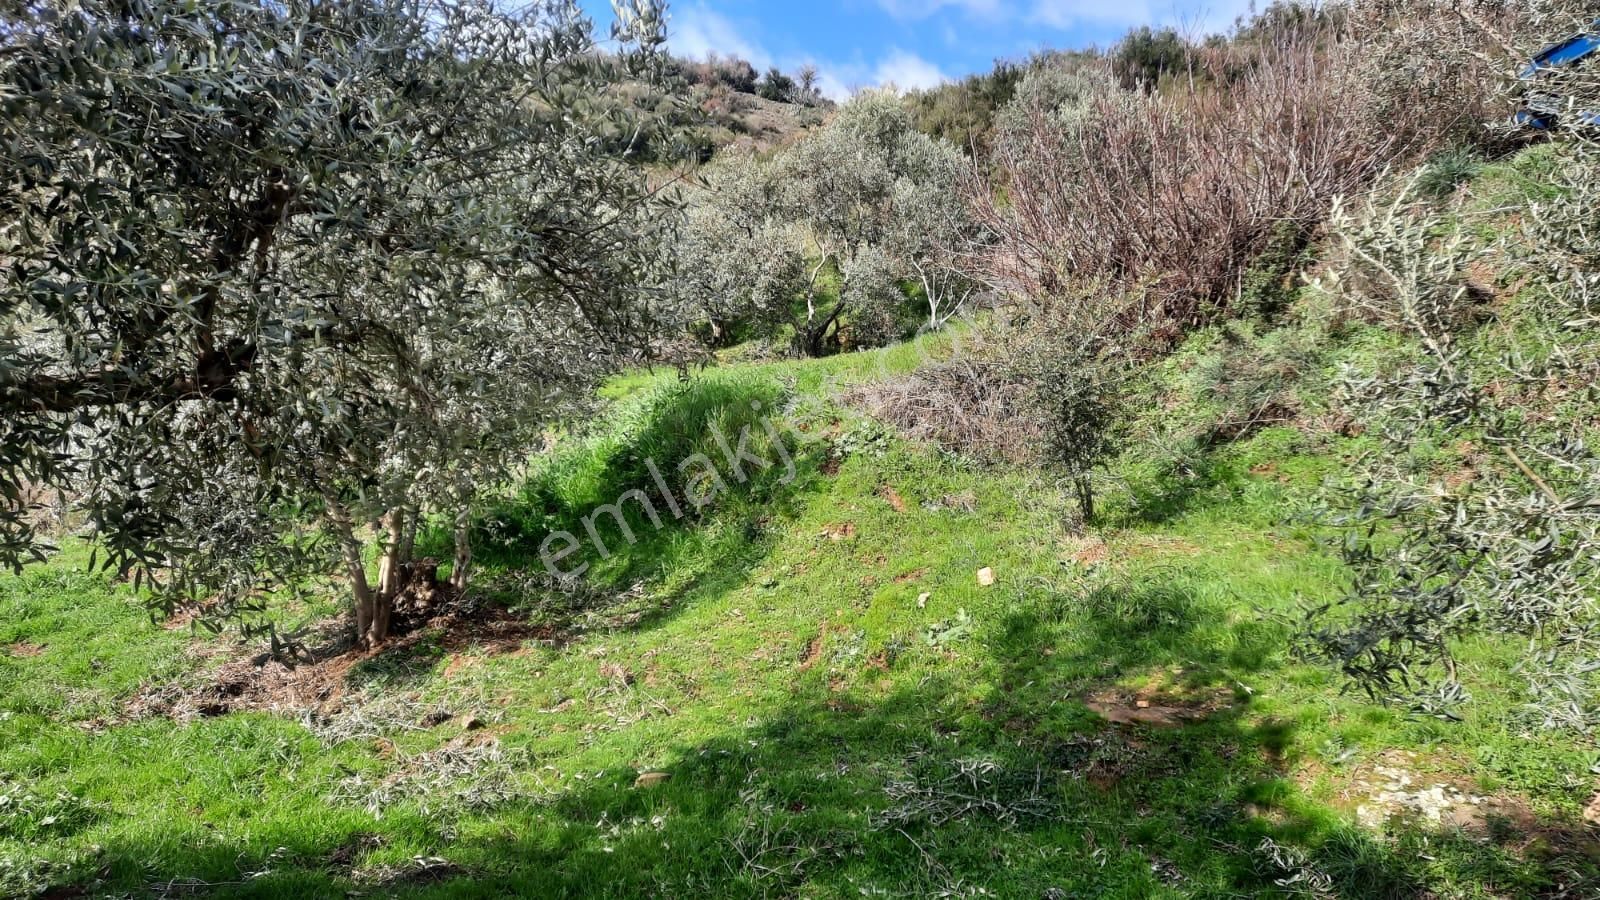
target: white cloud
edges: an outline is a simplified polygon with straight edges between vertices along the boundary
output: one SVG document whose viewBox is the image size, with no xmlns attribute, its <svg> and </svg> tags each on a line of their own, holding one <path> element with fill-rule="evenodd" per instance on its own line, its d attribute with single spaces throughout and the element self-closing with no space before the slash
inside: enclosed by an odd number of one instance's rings
<svg viewBox="0 0 1600 900">
<path fill-rule="evenodd" d="M 1064 29 L 1083 24 L 1128 24 L 1153 23 L 1154 17 L 1146 0 L 1121 0 L 1117 2 L 1105 2 L 1101 0 L 1036 0 L 1028 16 L 1029 21 L 1057 28 Z"/>
<path fill-rule="evenodd" d="M 917 20 L 935 16 L 947 10 L 956 11 L 994 22 L 1027 23 L 1063 30 L 1085 25 L 1096 26 L 1130 27 L 1144 24 L 1194 28 L 1201 31 L 1225 31 L 1238 16 L 1247 13 L 1252 6 L 1265 6 L 1266 0 L 1206 0 L 1020 0 L 877 0 L 878 6 L 899 20 Z"/>
<path fill-rule="evenodd" d="M 1189 16 L 1180 19 L 1178 24 L 1195 24 L 1204 32 L 1224 32 L 1230 30 L 1239 17 L 1249 15 L 1253 10 L 1258 11 L 1270 5 L 1264 0 L 1212 0 L 1212 2 L 1201 6 L 1192 11 Z"/>
<path fill-rule="evenodd" d="M 889 56 L 879 62 L 872 73 L 875 81 L 879 87 L 893 86 L 901 90 L 920 90 L 935 87 L 948 79 L 936 65 L 914 54 L 896 48 L 891 51 Z"/>
<path fill-rule="evenodd" d="M 1061 29 L 1082 25 L 1136 26 L 1140 25 L 1169 26 L 1206 32 L 1227 30 L 1237 17 L 1248 12 L 1251 7 L 1266 5 L 1262 0 L 1127 0 L 1035 0 L 1027 17 L 1032 22 Z"/>
<path fill-rule="evenodd" d="M 851 63 L 819 64 L 819 86 L 824 96 L 838 102 L 843 102 L 863 90 L 893 88 L 899 91 L 921 90 L 935 87 L 949 80 L 948 76 L 934 63 L 900 48 L 891 48 L 888 54 L 874 63 L 858 60 Z"/>
<path fill-rule="evenodd" d="M 855 93 L 858 86 L 848 83 L 845 79 L 830 69 L 819 69 L 818 86 L 823 96 L 836 102 L 842 102 L 848 99 Z"/>
<path fill-rule="evenodd" d="M 745 38 L 732 21 L 700 3 L 672 12 L 668 25 L 668 44 L 673 53 L 692 60 L 702 60 L 712 53 L 743 58 L 759 69 L 764 69 L 773 64 L 773 56 L 758 44 Z"/>
<path fill-rule="evenodd" d="M 810 58 L 779 57 L 741 31 L 735 22 L 711 9 L 702 2 L 675 9 L 669 22 L 668 43 L 672 53 L 698 61 L 712 54 L 742 57 L 760 70 L 775 66 L 789 72 L 797 71 L 802 64 L 814 64 L 819 70 L 819 90 L 830 99 L 842 102 L 862 89 L 892 86 L 903 91 L 933 88 L 949 79 L 935 63 L 900 48 L 891 48 L 887 55 L 873 63 L 858 59 L 852 63 L 827 62 Z M 925 6 L 932 12 L 943 6 L 959 6 L 974 10 L 997 9 L 999 0 L 879 0 L 886 5 Z"/>
<path fill-rule="evenodd" d="M 879 6 L 895 18 L 904 20 L 926 18 L 947 9 L 958 9 L 972 15 L 987 18 L 997 18 L 1004 17 L 1008 5 L 1000 0 L 878 0 Z"/>
</svg>

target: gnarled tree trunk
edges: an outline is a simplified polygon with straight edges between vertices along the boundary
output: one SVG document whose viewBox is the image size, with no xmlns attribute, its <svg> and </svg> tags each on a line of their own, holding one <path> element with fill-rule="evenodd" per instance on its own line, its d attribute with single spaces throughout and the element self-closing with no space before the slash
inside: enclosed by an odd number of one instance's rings
<svg viewBox="0 0 1600 900">
<path fill-rule="evenodd" d="M 470 512 L 464 508 L 457 514 L 454 531 L 455 553 L 450 584 L 454 592 L 458 594 L 465 593 L 469 583 L 472 558 L 470 527 L 471 523 Z"/>
</svg>

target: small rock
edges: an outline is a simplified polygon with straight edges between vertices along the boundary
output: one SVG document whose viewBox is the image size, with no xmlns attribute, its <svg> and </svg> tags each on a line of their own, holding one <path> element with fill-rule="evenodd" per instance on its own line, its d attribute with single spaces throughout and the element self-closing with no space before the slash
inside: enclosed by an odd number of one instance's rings
<svg viewBox="0 0 1600 900">
<path fill-rule="evenodd" d="M 918 608 L 926 608 L 927 603 L 931 596 L 931 594 L 927 592 L 923 592 L 917 597 L 916 604 Z"/>
<path fill-rule="evenodd" d="M 1589 803 L 1583 812 L 1583 819 L 1590 824 L 1595 825 L 1600 825 L 1600 792 L 1597 792 L 1591 799 Z"/>
<path fill-rule="evenodd" d="M 977 571 L 977 580 L 979 585 L 984 587 L 991 586 L 995 583 L 995 577 L 993 569 L 989 567 L 984 567 Z"/>
<path fill-rule="evenodd" d="M 646 788 L 656 786 L 668 780 L 671 777 L 669 772 L 652 771 L 639 774 L 634 783 L 634 788 Z"/>
</svg>

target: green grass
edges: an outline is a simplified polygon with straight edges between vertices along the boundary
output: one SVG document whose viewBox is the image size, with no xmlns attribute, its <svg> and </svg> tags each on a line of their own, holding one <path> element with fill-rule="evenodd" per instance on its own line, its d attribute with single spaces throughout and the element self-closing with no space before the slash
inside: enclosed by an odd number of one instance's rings
<svg viewBox="0 0 1600 900">
<path fill-rule="evenodd" d="M 1524 800 L 1552 835 L 1572 831 L 1594 750 L 1564 737 L 1519 731 L 1507 716 L 1513 695 L 1491 690 L 1508 660 L 1504 647 L 1475 647 L 1466 659 L 1486 698 L 1458 725 L 1419 721 L 1348 695 L 1328 671 L 1291 662 L 1285 650 L 1298 604 L 1334 595 L 1340 567 L 1292 516 L 1339 454 L 1278 428 L 1210 453 L 1205 469 L 1178 479 L 1130 453 L 1099 533 L 1065 534 L 1063 500 L 1034 472 L 991 470 L 883 434 L 827 398 L 840 384 L 909 369 L 926 346 L 811 362 L 741 367 L 680 387 L 667 377 L 634 376 L 610 387 L 617 404 L 606 423 L 566 442 L 501 510 L 519 528 L 491 557 L 496 596 L 567 631 L 571 640 L 500 653 L 427 642 L 400 661 L 368 663 L 351 674 L 363 702 L 481 716 L 487 728 L 468 733 L 455 721 L 336 740 L 294 715 L 239 713 L 191 722 L 125 721 L 118 711 L 139 687 L 204 677 L 187 632 L 151 624 L 136 599 L 69 556 L 0 583 L 0 890 L 78 883 L 98 893 L 157 894 L 174 885 L 218 896 L 318 897 L 354 890 L 413 897 L 578 896 L 927 896 L 984 890 L 1003 896 L 1278 896 L 1297 870 L 1328 876 L 1342 896 L 1521 896 L 1552 885 L 1561 869 L 1517 832 L 1496 843 L 1420 826 L 1383 838 L 1356 826 L 1339 792 L 1389 749 L 1408 748 L 1444 777 Z M 706 452 L 706 428 L 749 425 L 752 398 L 804 435 L 792 482 L 752 479 L 703 515 L 654 530 L 636 518 L 642 538 L 596 566 L 584 600 L 506 586 L 537 557 L 529 542 L 640 482 L 642 460 Z M 1106 691 L 1146 689 L 1209 701 L 1216 711 L 1181 728 L 1110 727 L 1084 701 Z M 437 752 L 468 749 L 487 733 L 499 745 L 456 776 Z M 1299 853 L 1288 869 L 1261 846 L 1266 837 Z M 635 787 L 644 771 L 670 773 L 662 784 Z"/>
<path fill-rule="evenodd" d="M 1461 676 L 1475 696 L 1459 723 L 1417 718 L 1350 693 L 1334 672 L 1290 656 L 1303 607 L 1340 596 L 1345 572 L 1305 513 L 1366 442 L 1278 424 L 1217 440 L 1214 427 L 1256 394 L 1225 395 L 1263 373 L 1307 419 L 1322 415 L 1341 366 L 1376 372 L 1412 351 L 1392 333 L 1329 316 L 1317 291 L 1305 290 L 1275 325 L 1235 323 L 1200 333 L 1141 380 L 1127 449 L 1101 480 L 1101 516 L 1086 534 L 1069 533 L 1072 507 L 1046 473 L 981 467 L 954 453 L 907 443 L 842 402 L 851 388 L 966 350 L 975 333 L 957 329 L 880 350 L 815 360 L 724 364 L 681 384 L 675 372 L 633 372 L 605 386 L 606 413 L 563 437 L 480 523 L 481 593 L 546 630 L 520 645 L 462 643 L 439 631 L 350 668 L 341 700 L 178 721 L 135 714 L 141 692 L 202 684 L 236 645 L 151 621 L 132 589 L 90 572 L 84 547 L 0 581 L 0 896 L 73 891 L 112 896 L 693 897 L 1499 897 L 1600 895 L 1600 848 L 1580 821 L 1600 760 L 1594 741 L 1528 727 L 1515 671 L 1521 648 L 1488 638 L 1461 649 Z M 724 458 L 714 436 L 751 432 L 753 453 L 777 461 L 769 420 L 794 464 L 750 471 L 704 509 L 652 522 L 640 506 L 596 526 L 606 552 L 589 540 L 583 521 L 633 488 L 656 494 L 647 459 L 671 474 L 688 457 Z M 1380 768 L 1405 767 L 1418 790 L 1440 783 L 1489 799 L 1474 830 L 1417 820 L 1374 831 L 1356 820 Z M 1539 148 L 1481 168 L 1458 198 L 1485 211 L 1538 188 L 1559 159 Z M 1471 353 L 1539 350 L 1538 303 L 1516 295 L 1504 300 L 1504 324 L 1471 337 Z M 541 542 L 556 530 L 584 538 L 565 566 L 588 566 L 576 590 L 537 577 Z M 1111 723 L 1095 708 L 1138 716 L 1136 698 L 1197 711 L 1167 727 Z M 1592 397 L 1559 397 L 1564 416 L 1592 415 Z M 316 610 L 285 611 L 284 630 L 299 629 Z"/>
</svg>

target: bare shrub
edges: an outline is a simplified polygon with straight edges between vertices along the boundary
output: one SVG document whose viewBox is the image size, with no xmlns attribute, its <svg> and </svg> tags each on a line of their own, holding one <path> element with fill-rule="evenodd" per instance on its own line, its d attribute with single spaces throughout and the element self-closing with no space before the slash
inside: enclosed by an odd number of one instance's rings
<svg viewBox="0 0 1600 900">
<path fill-rule="evenodd" d="M 1282 26 L 1198 55 L 1191 88 L 1143 94 L 1104 89 L 1088 102 L 1085 114 L 1070 121 L 1038 111 L 996 151 L 1002 196 L 974 178 L 969 196 L 993 239 L 976 261 L 990 283 L 1017 297 L 1056 299 L 1070 282 L 1092 281 L 1142 298 L 1132 319 L 1110 324 L 1128 328 L 1169 323 L 1174 336 L 1226 309 L 1255 260 L 1289 234 L 1304 243 L 1338 196 L 1359 192 L 1390 166 L 1416 159 L 1479 124 L 1486 101 L 1462 103 L 1461 96 L 1494 94 L 1478 69 L 1451 79 L 1373 72 L 1371 40 L 1382 17 L 1375 12 L 1351 24 L 1344 17 L 1312 18 L 1296 27 Z M 1446 68 L 1467 54 L 1465 45 L 1436 64 Z"/>
<path fill-rule="evenodd" d="M 1010 376 L 998 363 L 969 359 L 931 365 L 903 378 L 856 387 L 848 399 L 877 419 L 895 427 L 911 439 L 930 443 L 986 461 L 1029 465 L 1039 462 L 1044 427 L 1034 412 L 1030 385 Z"/>
</svg>

